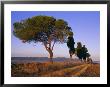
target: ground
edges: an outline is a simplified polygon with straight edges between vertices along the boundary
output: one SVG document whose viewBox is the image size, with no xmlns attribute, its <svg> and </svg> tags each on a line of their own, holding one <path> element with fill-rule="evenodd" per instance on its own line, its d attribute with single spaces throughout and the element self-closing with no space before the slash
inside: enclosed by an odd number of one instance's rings
<svg viewBox="0 0 110 87">
<path fill-rule="evenodd" d="M 78 61 L 70 60 L 69 61 L 59 62 L 52 62 L 54 63 L 47 62 L 39 63 L 39 62 L 23 63 L 12 63 L 11 66 L 11 76 L 14 77 L 99 77 L 100 75 L 100 64 L 96 63 L 90 64 Z"/>
</svg>

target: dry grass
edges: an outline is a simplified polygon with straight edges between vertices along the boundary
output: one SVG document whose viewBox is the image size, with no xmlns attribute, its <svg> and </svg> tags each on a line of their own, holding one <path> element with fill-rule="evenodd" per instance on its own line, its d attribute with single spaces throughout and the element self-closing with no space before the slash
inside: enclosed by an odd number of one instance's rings
<svg viewBox="0 0 110 87">
<path fill-rule="evenodd" d="M 100 64 L 92 64 L 92 65 L 88 67 L 86 71 L 79 76 L 83 77 L 100 77 Z"/>
<path fill-rule="evenodd" d="M 14 76 L 18 76 L 16 77 L 23 76 L 42 76 L 40 75 L 48 73 L 59 70 L 66 68 L 72 67 L 78 65 L 82 64 L 81 63 L 77 63 L 69 62 L 65 61 L 67 62 L 54 62 L 53 64 L 49 62 L 42 63 L 38 63 L 34 62 L 30 63 L 14 64 L 11 64 L 11 75 Z"/>
<path fill-rule="evenodd" d="M 85 68 L 85 64 L 80 65 L 74 66 L 70 68 L 66 68 L 59 70 L 48 73 L 41 74 L 43 75 L 41 76 L 50 77 L 70 77 L 74 75 L 74 74 L 78 72 L 81 73 L 79 72 L 84 66 Z"/>
<path fill-rule="evenodd" d="M 78 72 L 83 68 L 86 66 L 82 64 L 84 63 L 79 62 L 67 61 L 64 62 L 54 62 L 53 64 L 49 62 L 39 63 L 34 62 L 30 63 L 15 64 L 11 64 L 11 76 L 14 77 L 35 77 L 33 76 L 42 77 L 67 77 L 74 76 L 74 74 Z M 86 76 L 84 77 L 93 76 L 99 76 L 100 74 L 99 64 L 94 64 L 96 65 L 93 65 L 87 68 L 87 70 L 82 74 L 79 76 Z"/>
</svg>

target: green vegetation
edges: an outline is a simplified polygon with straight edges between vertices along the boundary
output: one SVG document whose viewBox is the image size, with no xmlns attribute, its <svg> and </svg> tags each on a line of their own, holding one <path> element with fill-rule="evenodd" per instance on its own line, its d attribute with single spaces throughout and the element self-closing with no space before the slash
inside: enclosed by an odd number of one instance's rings
<svg viewBox="0 0 110 87">
<path fill-rule="evenodd" d="M 14 35 L 25 43 L 26 42 L 30 43 L 31 42 L 36 42 L 34 43 L 40 42 L 44 45 L 49 54 L 49 57 L 52 61 L 53 55 L 53 49 L 56 42 L 62 43 L 66 42 L 67 37 L 70 33 L 70 35 L 72 34 L 71 31 L 72 33 L 71 29 L 72 31 L 71 27 L 69 27 L 67 22 L 62 19 L 57 19 L 53 17 L 49 16 L 45 16 L 39 15 L 40 16 L 35 16 L 31 18 L 26 19 L 19 22 L 16 22 L 13 24 L 14 28 L 14 32 L 13 30 Z"/>
</svg>

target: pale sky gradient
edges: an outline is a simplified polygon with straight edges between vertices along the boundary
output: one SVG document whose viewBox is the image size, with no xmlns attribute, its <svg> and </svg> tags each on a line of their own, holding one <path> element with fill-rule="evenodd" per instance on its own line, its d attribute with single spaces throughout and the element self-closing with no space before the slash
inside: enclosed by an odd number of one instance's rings
<svg viewBox="0 0 110 87">
<path fill-rule="evenodd" d="M 20 21 L 27 18 L 39 15 L 53 16 L 54 17 L 57 19 L 63 19 L 68 22 L 69 26 L 71 27 L 73 32 L 74 32 L 75 46 L 75 48 L 78 41 L 82 42 L 82 44 L 86 45 L 86 46 L 88 49 L 91 56 L 94 60 L 99 60 L 100 58 L 100 12 L 98 11 L 12 11 L 11 14 L 11 20 L 12 32 L 13 30 L 13 23 L 19 21 Z M 11 53 L 12 57 L 48 57 L 48 53 L 45 49 L 43 45 L 40 43 L 34 44 L 36 43 L 27 44 L 29 43 L 23 43 L 17 38 L 12 34 L 11 45 Z M 54 51 L 54 57 L 65 57 L 69 58 L 69 54 L 67 46 L 65 42 L 64 44 L 55 44 Z"/>
</svg>

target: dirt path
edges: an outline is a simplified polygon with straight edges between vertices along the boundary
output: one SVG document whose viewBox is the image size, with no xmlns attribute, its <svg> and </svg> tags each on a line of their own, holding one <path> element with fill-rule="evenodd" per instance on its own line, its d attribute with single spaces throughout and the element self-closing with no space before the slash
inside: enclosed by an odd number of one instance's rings
<svg viewBox="0 0 110 87">
<path fill-rule="evenodd" d="M 81 74 L 85 72 L 88 67 L 92 65 L 88 64 L 84 64 L 84 67 L 82 69 L 80 66 L 80 70 L 74 74 L 72 76 L 76 77 L 81 75 Z"/>
<path fill-rule="evenodd" d="M 70 68 L 68 68 L 56 71 L 48 73 L 49 74 L 44 74 L 40 76 L 42 76 L 49 77 L 47 76 L 56 77 L 75 77 L 79 76 L 83 73 L 84 73 L 86 69 L 91 65 L 89 64 L 82 64 L 84 65 L 80 65 Z"/>
</svg>

